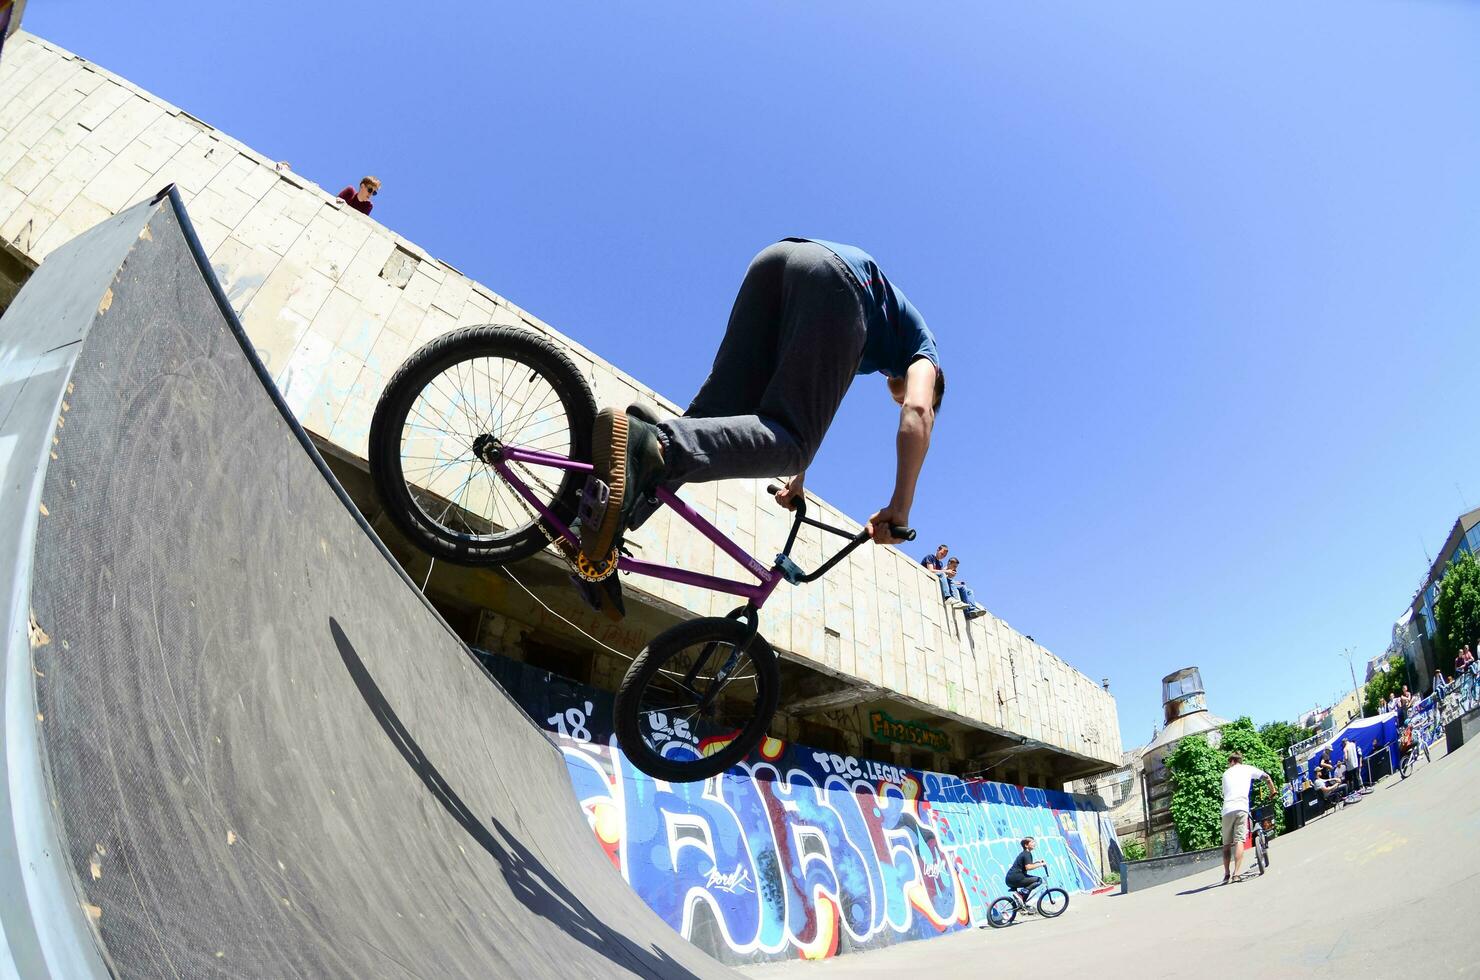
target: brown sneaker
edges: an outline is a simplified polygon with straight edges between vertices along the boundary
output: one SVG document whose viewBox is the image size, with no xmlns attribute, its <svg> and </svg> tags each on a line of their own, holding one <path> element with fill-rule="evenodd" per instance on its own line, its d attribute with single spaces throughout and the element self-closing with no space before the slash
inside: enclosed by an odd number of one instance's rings
<svg viewBox="0 0 1480 980">
<path fill-rule="evenodd" d="M 605 510 L 595 526 L 581 528 L 581 551 L 592 563 L 603 562 L 609 556 L 634 507 L 661 481 L 664 465 L 661 446 L 654 426 L 619 409 L 603 409 L 594 422 L 592 443 L 594 475 L 608 486 L 609 494 Z"/>
</svg>

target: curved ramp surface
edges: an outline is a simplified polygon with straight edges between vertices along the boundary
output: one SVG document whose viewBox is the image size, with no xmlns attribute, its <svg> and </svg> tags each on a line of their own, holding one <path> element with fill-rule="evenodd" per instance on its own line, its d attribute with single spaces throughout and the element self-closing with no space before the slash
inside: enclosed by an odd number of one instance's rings
<svg viewBox="0 0 1480 980">
<path fill-rule="evenodd" d="M 57 385 L 32 503 L 14 492 L 0 502 L 33 506 L 29 652 L 45 799 L 70 904 L 29 883 L 25 896 L 33 922 L 75 919 L 73 960 L 126 977 L 447 977 L 722 976 L 729 972 L 674 934 L 632 893 L 600 852 L 576 802 L 559 752 L 487 675 L 381 548 L 268 382 L 200 251 L 178 199 L 173 194 L 118 215 L 57 253 L 40 269 L 0 328 L 0 364 L 23 376 L 26 357 L 71 357 L 70 375 L 53 365 L 30 390 Z M 6 926 L 21 974 L 65 976 L 66 928 L 19 929 L 15 893 L 6 895 Z M 8 735 L 11 790 L 27 778 Z M 77 336 L 37 345 L 34 339 L 69 323 Z"/>
</svg>

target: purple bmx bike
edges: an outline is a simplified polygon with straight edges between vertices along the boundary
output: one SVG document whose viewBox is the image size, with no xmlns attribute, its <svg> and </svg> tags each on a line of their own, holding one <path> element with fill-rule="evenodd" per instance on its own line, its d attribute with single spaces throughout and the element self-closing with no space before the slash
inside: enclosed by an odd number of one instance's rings
<svg viewBox="0 0 1480 980">
<path fill-rule="evenodd" d="M 810 583 L 828 572 L 869 537 L 807 517 L 805 502 L 798 500 L 785 545 L 768 566 L 755 559 L 665 487 L 644 502 L 649 511 L 666 505 L 749 572 L 756 582 L 733 580 L 634 558 L 619 543 L 604 561 L 590 562 L 578 549 L 582 513 L 599 513 L 606 488 L 592 474 L 590 438 L 597 407 L 590 386 L 567 354 L 546 337 L 521 327 L 483 326 L 459 330 L 435 339 L 415 352 L 389 381 L 374 413 L 369 438 L 370 471 L 389 518 L 414 544 L 436 558 L 468 566 L 503 566 L 549 549 L 570 567 L 572 581 L 593 607 L 620 601 L 610 578 L 620 572 L 669 580 L 737 596 L 745 602 L 725 617 L 704 617 L 680 623 L 656 635 L 629 667 L 615 699 L 615 728 L 621 748 L 636 767 L 658 779 L 685 782 L 711 777 L 738 763 L 762 740 L 776 709 L 781 676 L 774 650 L 758 630 L 759 611 L 779 583 Z M 838 551 L 810 573 L 804 571 L 789 557 L 803 523 L 846 538 Z M 895 538 L 914 539 L 912 529 L 892 527 Z"/>
</svg>

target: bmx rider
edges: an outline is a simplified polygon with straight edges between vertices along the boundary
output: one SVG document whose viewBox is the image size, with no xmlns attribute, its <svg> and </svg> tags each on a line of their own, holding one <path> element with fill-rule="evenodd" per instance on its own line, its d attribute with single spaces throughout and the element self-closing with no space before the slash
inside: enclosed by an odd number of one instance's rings
<svg viewBox="0 0 1480 980">
<path fill-rule="evenodd" d="M 658 422 L 644 409 L 604 409 L 595 419 L 592 446 L 595 475 L 609 486 L 609 495 L 599 520 L 581 530 L 582 552 L 593 562 L 605 561 L 624 531 L 641 524 L 638 503 L 661 484 L 673 489 L 684 483 L 795 474 L 775 496 L 787 508 L 802 495 L 804 475 L 855 375 L 882 373 L 901 412 L 895 441 L 897 459 L 894 488 L 890 501 L 867 520 L 868 531 L 876 543 L 894 543 L 890 525 L 908 525 L 916 485 L 945 388 L 935 340 L 918 311 L 868 253 L 854 246 L 791 237 L 766 248 L 753 259 L 742 282 L 709 375 L 683 416 Z"/>
<path fill-rule="evenodd" d="M 1033 861 L 1032 853 L 1036 846 L 1036 840 L 1030 836 L 1020 840 L 1022 849 L 1005 876 L 1005 881 L 1018 900 L 1024 911 L 1031 912 L 1027 901 L 1031 891 L 1041 883 L 1042 878 L 1028 873 L 1037 868 L 1046 866 L 1046 861 Z"/>
</svg>

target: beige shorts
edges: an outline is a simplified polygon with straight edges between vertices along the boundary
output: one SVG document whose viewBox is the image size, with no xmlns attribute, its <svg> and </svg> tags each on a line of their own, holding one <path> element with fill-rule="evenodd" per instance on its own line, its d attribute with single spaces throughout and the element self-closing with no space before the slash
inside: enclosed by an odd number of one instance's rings
<svg viewBox="0 0 1480 980">
<path fill-rule="evenodd" d="M 1222 841 L 1225 848 L 1246 840 L 1249 830 L 1249 813 L 1243 810 L 1232 813 L 1223 813 L 1222 818 Z"/>
</svg>

